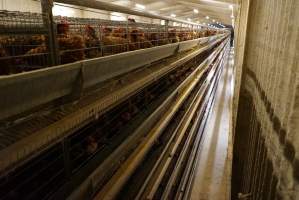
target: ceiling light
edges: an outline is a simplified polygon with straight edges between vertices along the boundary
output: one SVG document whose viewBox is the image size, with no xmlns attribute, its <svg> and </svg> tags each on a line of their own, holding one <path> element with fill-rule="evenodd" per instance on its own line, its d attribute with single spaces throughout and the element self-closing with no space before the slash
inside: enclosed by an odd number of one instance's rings
<svg viewBox="0 0 299 200">
<path fill-rule="evenodd" d="M 232 9 L 233 9 L 233 5 L 229 5 L 229 8 Z"/>
<path fill-rule="evenodd" d="M 214 18 L 212 21 L 215 23 L 215 22 Z"/>
<path fill-rule="evenodd" d="M 61 15 L 62 16 L 72 17 L 75 14 L 73 9 L 59 5 L 54 5 L 53 8 L 52 13 L 53 11 L 53 15 L 57 16 Z"/>
<path fill-rule="evenodd" d="M 169 15 L 172 17 L 176 17 L 176 15 L 174 14 Z"/>
<path fill-rule="evenodd" d="M 194 13 L 199 13 L 198 9 L 194 9 L 194 11 L 193 9 Z"/>
<path fill-rule="evenodd" d="M 149 11 L 149 13 L 156 14 L 158 13 L 155 11 Z"/>
<path fill-rule="evenodd" d="M 206 19 L 209 19 L 209 16 L 206 16 Z"/>
<path fill-rule="evenodd" d="M 136 8 L 144 10 L 145 8 L 145 6 L 141 4 L 137 4 L 136 2 L 135 6 Z"/>
<path fill-rule="evenodd" d="M 110 19 L 113 21 L 125 21 L 126 19 L 126 18 L 123 14 L 115 12 L 111 12 L 110 15 Z"/>
</svg>

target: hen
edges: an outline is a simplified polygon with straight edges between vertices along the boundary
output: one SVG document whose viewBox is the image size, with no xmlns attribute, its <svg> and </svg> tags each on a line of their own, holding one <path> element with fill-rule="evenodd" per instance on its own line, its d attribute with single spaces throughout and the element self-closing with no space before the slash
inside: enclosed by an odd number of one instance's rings
<svg viewBox="0 0 299 200">
<path fill-rule="evenodd" d="M 61 60 L 61 64 L 64 64 L 73 62 L 85 59 L 85 55 L 84 51 L 85 47 L 84 41 L 82 36 L 78 35 L 71 35 L 69 32 L 69 24 L 65 23 L 60 23 L 62 24 L 57 24 L 57 37 L 60 53 Z"/>
<path fill-rule="evenodd" d="M 92 58 L 99 57 L 100 55 L 100 41 L 98 37 L 94 28 L 89 25 L 88 24 L 85 28 L 85 35 L 84 39 L 85 41 L 85 45 L 87 49 L 86 51 L 85 49 L 85 56 L 88 58 Z"/>
</svg>

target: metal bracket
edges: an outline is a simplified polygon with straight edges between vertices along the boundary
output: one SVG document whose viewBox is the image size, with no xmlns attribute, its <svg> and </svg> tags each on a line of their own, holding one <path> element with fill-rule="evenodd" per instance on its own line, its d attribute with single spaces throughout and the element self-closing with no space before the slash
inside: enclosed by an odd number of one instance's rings
<svg viewBox="0 0 299 200">
<path fill-rule="evenodd" d="M 83 63 L 81 63 L 81 67 L 77 77 L 73 86 L 72 92 L 71 92 L 70 96 L 70 100 L 71 100 L 75 101 L 80 99 L 82 96 L 82 95 L 84 88 L 84 73 L 85 75 L 84 70 L 85 72 L 84 68 L 85 68 Z"/>
</svg>

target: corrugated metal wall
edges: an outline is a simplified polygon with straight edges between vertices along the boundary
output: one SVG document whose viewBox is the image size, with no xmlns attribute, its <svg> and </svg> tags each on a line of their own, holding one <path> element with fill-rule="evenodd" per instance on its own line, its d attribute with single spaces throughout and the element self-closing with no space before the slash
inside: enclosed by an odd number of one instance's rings
<svg viewBox="0 0 299 200">
<path fill-rule="evenodd" d="M 234 152 L 233 183 L 233 200 L 238 192 L 253 194 L 251 199 L 299 199 L 299 62 L 299 30 L 299 0 L 251 0 L 249 1 L 241 1 L 240 22 L 248 10 L 248 22 L 245 26 L 241 22 L 239 26 L 247 27 L 247 31 L 243 33 L 239 31 L 241 37 L 237 38 L 236 51 L 236 70 L 237 79 L 236 90 L 241 84 L 240 95 L 235 98 L 239 100 L 239 106 L 236 126 Z"/>
</svg>

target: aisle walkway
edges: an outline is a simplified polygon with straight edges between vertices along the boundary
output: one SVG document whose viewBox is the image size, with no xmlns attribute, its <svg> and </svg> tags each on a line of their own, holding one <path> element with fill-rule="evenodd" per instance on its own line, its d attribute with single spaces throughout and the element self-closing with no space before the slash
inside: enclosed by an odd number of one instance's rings
<svg viewBox="0 0 299 200">
<path fill-rule="evenodd" d="M 216 94 L 216 98 L 212 112 L 207 124 L 205 136 L 202 149 L 199 156 L 198 167 L 195 176 L 191 197 L 192 200 L 230 200 L 230 181 L 231 173 L 232 151 L 230 127 L 231 121 L 231 106 L 233 95 L 233 60 L 234 50 L 232 49 L 229 56 L 229 59 L 224 69 Z"/>
</svg>

